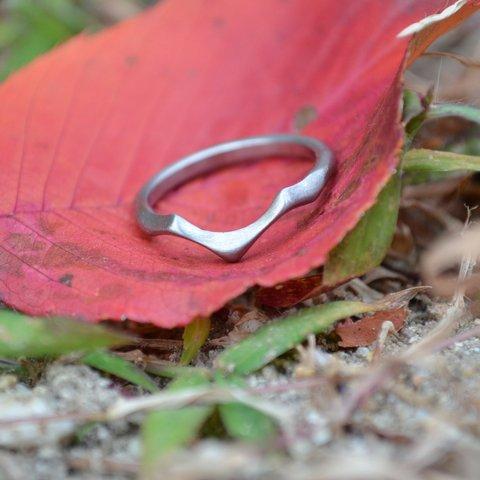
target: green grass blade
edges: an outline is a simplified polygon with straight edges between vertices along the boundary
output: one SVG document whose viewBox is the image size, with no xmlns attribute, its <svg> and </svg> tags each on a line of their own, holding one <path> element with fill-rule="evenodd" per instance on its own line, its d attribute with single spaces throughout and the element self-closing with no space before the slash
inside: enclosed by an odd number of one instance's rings
<svg viewBox="0 0 480 480">
<path fill-rule="evenodd" d="M 222 421 L 227 432 L 230 436 L 241 441 L 256 442 L 262 442 L 272 438 L 277 430 L 271 418 L 259 411 L 251 407 L 238 402 L 231 402 L 219 405 L 219 410 Z"/>
<path fill-rule="evenodd" d="M 480 109 L 476 107 L 468 105 L 460 104 L 456 104 L 446 103 L 444 104 L 435 104 L 431 105 L 427 117 L 431 119 L 449 117 L 454 116 L 463 118 L 472 122 L 480 123 Z"/>
<path fill-rule="evenodd" d="M 0 357 L 11 358 L 28 357 L 33 358 L 54 357 L 75 352 L 89 352 L 100 349 L 123 345 L 132 341 L 129 337 L 115 332 L 98 325 L 94 325 L 64 318 L 32 318 L 8 310 L 0 311 Z"/>
<path fill-rule="evenodd" d="M 408 152 L 405 156 L 402 164 L 405 171 L 410 172 L 420 172 L 431 173 L 442 172 L 465 171 L 472 171 L 476 172 L 480 171 L 480 156 L 473 156 L 460 154 L 449 152 L 436 151 L 424 149 L 415 149 Z"/>
<path fill-rule="evenodd" d="M 173 379 L 183 376 L 198 373 L 200 373 L 206 376 L 210 376 L 210 370 L 206 368 L 200 367 L 193 367 L 180 365 L 172 362 L 159 360 L 152 360 L 147 363 L 145 370 L 152 375 Z"/>
<path fill-rule="evenodd" d="M 363 274 L 380 264 L 383 260 L 391 244 L 395 230 L 398 215 L 401 185 L 399 175 L 395 175 L 384 188 L 379 195 L 375 204 L 365 214 L 355 227 L 331 253 L 324 268 L 323 281 L 324 285 L 335 285 L 350 278 Z"/>
<path fill-rule="evenodd" d="M 259 369 L 306 339 L 308 335 L 327 331 L 335 322 L 348 316 L 361 314 L 376 310 L 379 307 L 359 302 L 340 301 L 301 310 L 296 314 L 269 324 L 259 330 L 244 340 L 222 352 L 216 359 L 216 366 L 223 371 L 239 374 L 249 374 Z"/>
<path fill-rule="evenodd" d="M 142 426 L 143 452 L 142 466 L 146 478 L 150 478 L 152 473 L 163 457 L 186 445 L 195 439 L 201 427 L 214 409 L 210 406 L 193 406 L 183 408 L 179 410 L 160 410 L 149 413 L 146 417 Z M 174 381 L 167 388 L 172 391 L 202 387 L 209 384 L 209 380 L 203 375 L 196 373 L 192 375 L 182 377 Z"/>
<path fill-rule="evenodd" d="M 198 317 L 185 327 L 183 337 L 184 345 L 184 349 L 181 356 L 180 363 L 183 365 L 188 365 L 198 354 L 208 337 L 210 331 L 211 323 L 210 318 Z"/>
<path fill-rule="evenodd" d="M 238 402 L 230 402 L 219 405 L 219 413 L 227 433 L 232 437 L 244 441 L 255 442 L 266 441 L 274 436 L 276 429 L 275 425 L 271 418 L 259 411 L 251 407 Z M 222 387 L 238 387 L 242 388 L 247 385 L 241 378 L 237 377 L 224 378 L 217 375 L 216 383 Z"/>
<path fill-rule="evenodd" d="M 130 362 L 115 354 L 105 351 L 98 350 L 100 351 L 93 352 L 83 357 L 82 362 L 92 367 L 128 381 L 133 384 L 137 385 L 149 392 L 154 393 L 158 391 L 158 387 L 149 376 Z"/>
<path fill-rule="evenodd" d="M 195 439 L 200 428 L 212 412 L 213 407 L 194 406 L 172 411 L 165 410 L 152 412 L 148 414 L 144 421 L 142 429 L 142 433 L 144 449 L 143 456 L 143 466 L 145 470 L 149 470 L 155 467 L 161 458 L 170 453 L 186 445 Z"/>
</svg>

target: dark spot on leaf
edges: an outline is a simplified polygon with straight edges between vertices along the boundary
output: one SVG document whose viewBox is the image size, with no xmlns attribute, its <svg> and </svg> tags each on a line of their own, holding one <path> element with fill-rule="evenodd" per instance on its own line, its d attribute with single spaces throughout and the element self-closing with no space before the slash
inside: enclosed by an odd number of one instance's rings
<svg viewBox="0 0 480 480">
<path fill-rule="evenodd" d="M 50 148 L 50 144 L 48 142 L 38 141 L 36 142 L 35 143 L 35 147 L 42 150 L 47 150 Z"/>
<path fill-rule="evenodd" d="M 295 113 L 294 120 L 294 128 L 296 132 L 300 132 L 308 125 L 318 119 L 318 114 L 317 110 L 315 106 L 308 105 L 302 107 Z"/>
<path fill-rule="evenodd" d="M 73 286 L 72 285 L 72 281 L 74 277 L 73 274 L 68 273 L 59 278 L 59 282 L 69 287 Z"/>
<path fill-rule="evenodd" d="M 41 230 L 41 232 L 47 235 L 53 235 L 61 224 L 59 221 L 55 222 L 51 220 L 45 215 L 41 215 L 38 219 L 38 224 Z"/>
<path fill-rule="evenodd" d="M 226 20 L 220 17 L 214 17 L 212 20 L 212 26 L 217 29 L 219 29 L 223 28 L 226 24 Z"/>
<path fill-rule="evenodd" d="M 132 55 L 125 57 L 125 62 L 127 66 L 131 67 L 137 64 L 139 60 L 138 56 Z"/>
</svg>

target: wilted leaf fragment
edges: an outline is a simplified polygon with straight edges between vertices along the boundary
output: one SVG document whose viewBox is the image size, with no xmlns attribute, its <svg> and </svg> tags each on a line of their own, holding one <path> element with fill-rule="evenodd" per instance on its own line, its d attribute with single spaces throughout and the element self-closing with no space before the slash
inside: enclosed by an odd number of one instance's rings
<svg viewBox="0 0 480 480">
<path fill-rule="evenodd" d="M 14 358 L 23 357 L 39 358 L 44 357 L 54 357 L 75 352 L 88 352 L 103 348 L 119 346 L 130 341 L 128 337 L 106 329 L 97 325 L 93 325 L 62 318 L 33 318 L 21 315 L 15 312 L 2 310 L 0 314 L 0 357 Z"/>
<path fill-rule="evenodd" d="M 395 230 L 398 216 L 401 181 L 399 175 L 395 175 L 379 195 L 375 204 L 365 214 L 356 226 L 330 254 L 327 262 L 324 268 L 323 279 L 325 285 L 334 285 L 343 280 L 363 274 L 380 264 L 383 260 L 391 244 Z"/>
<path fill-rule="evenodd" d="M 394 310 L 377 312 L 371 315 L 365 316 L 355 322 L 350 319 L 337 325 L 335 331 L 341 338 L 339 345 L 345 348 L 365 346 L 370 345 L 376 341 L 382 327 L 383 322 L 389 321 L 393 324 L 395 331 L 399 331 L 402 327 L 406 319 L 407 311 L 404 307 Z"/>
<path fill-rule="evenodd" d="M 154 411 L 147 415 L 142 426 L 143 452 L 143 466 L 146 477 L 150 478 L 151 473 L 161 461 L 162 457 L 186 445 L 197 437 L 199 429 L 214 409 L 210 406 L 191 406 L 176 410 L 170 409 Z M 204 386 L 210 384 L 207 378 L 200 374 L 193 374 L 174 380 L 167 389 L 174 391 Z"/>
<path fill-rule="evenodd" d="M 141 370 L 132 363 L 113 353 L 99 350 L 91 353 L 82 358 L 82 362 L 92 367 L 128 381 L 133 384 L 137 385 L 149 392 L 154 393 L 158 391 L 157 385 Z"/>
</svg>

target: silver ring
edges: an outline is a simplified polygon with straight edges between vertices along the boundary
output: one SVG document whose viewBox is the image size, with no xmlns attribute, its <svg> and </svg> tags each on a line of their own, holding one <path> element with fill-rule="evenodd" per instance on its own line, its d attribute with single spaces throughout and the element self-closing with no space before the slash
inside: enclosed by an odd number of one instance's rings
<svg viewBox="0 0 480 480">
<path fill-rule="evenodd" d="M 333 157 L 331 150 L 323 143 L 315 139 L 303 136 L 283 134 L 252 137 L 220 144 L 192 154 L 165 168 L 150 179 L 138 194 L 136 201 L 136 215 L 138 223 L 142 230 L 150 235 L 169 234 L 187 239 L 205 247 L 225 260 L 232 262 L 238 261 L 253 244 L 260 235 L 281 216 L 294 208 L 313 202 L 319 195 L 332 169 Z M 177 214 L 161 215 L 153 211 L 153 206 L 168 192 L 193 178 L 216 169 L 243 161 L 267 157 L 283 157 L 308 158 L 315 161 L 314 166 L 301 181 L 280 191 L 264 214 L 250 225 L 233 231 L 219 232 L 203 230 Z"/>
</svg>

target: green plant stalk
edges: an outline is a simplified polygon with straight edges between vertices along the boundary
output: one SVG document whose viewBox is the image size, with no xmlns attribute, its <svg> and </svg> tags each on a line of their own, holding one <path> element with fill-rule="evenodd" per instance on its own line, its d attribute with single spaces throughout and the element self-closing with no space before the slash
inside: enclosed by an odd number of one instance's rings
<svg viewBox="0 0 480 480">
<path fill-rule="evenodd" d="M 480 124 L 480 109 L 476 107 L 468 105 L 460 104 L 445 103 L 443 104 L 432 104 L 428 112 L 427 117 L 429 119 L 433 119 L 449 117 L 453 116 L 460 117 L 467 120 Z"/>
<path fill-rule="evenodd" d="M 409 151 L 404 157 L 402 165 L 406 172 L 425 172 L 429 173 L 444 172 L 465 171 L 480 172 L 480 157 L 460 154 L 450 152 L 436 151 L 424 149 L 415 149 Z"/>
</svg>

